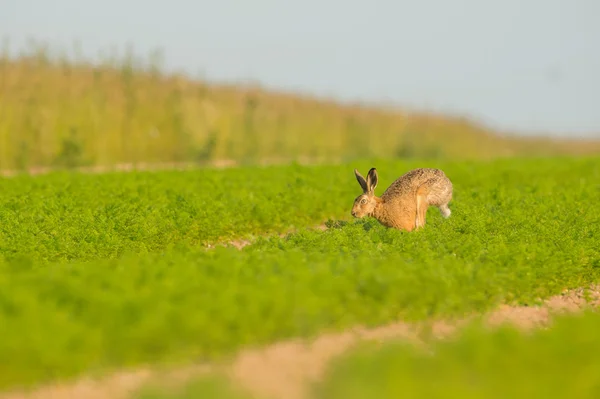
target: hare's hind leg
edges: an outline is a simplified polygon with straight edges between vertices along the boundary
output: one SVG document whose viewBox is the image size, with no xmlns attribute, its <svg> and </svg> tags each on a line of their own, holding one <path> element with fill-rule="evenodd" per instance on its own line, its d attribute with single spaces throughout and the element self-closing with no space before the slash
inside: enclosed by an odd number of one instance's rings
<svg viewBox="0 0 600 399">
<path fill-rule="evenodd" d="M 451 182 L 446 178 L 433 178 L 426 182 L 429 188 L 427 200 L 429 204 L 438 207 L 443 218 L 447 218 L 451 215 L 451 211 L 448 205 L 452 198 L 452 192 L 453 188 Z"/>
<path fill-rule="evenodd" d="M 418 229 L 425 226 L 426 221 L 426 215 L 429 204 L 427 200 L 428 189 L 425 185 L 421 185 L 417 190 L 416 197 L 416 214 L 415 227 Z"/>
</svg>

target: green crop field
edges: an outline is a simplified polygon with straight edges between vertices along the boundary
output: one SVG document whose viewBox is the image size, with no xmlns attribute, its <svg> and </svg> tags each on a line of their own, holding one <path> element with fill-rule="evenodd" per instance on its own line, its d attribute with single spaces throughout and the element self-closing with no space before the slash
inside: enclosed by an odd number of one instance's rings
<svg viewBox="0 0 600 399">
<path fill-rule="evenodd" d="M 331 366 L 327 378 L 314 389 L 314 399 L 348 399 L 437 398 L 452 399 L 491 398 L 565 399 L 570 398 L 591 399 L 600 397 L 600 341 L 596 338 L 600 327 L 600 314 L 590 312 L 584 316 L 559 316 L 551 329 L 525 335 L 510 327 L 505 327 L 492 333 L 484 331 L 477 325 L 471 327 L 455 341 L 431 343 L 426 352 L 402 343 L 387 343 L 382 346 L 370 344 L 338 359 Z M 194 396 L 180 396 L 190 398 Z"/>
<path fill-rule="evenodd" d="M 197 362 L 226 355 L 243 346 L 340 329 L 356 324 L 373 325 L 399 319 L 416 320 L 434 317 L 459 317 L 468 312 L 486 310 L 500 303 L 530 304 L 564 289 L 584 286 L 600 279 L 600 213 L 593 211 L 600 200 L 600 158 L 548 158 L 484 161 L 362 161 L 345 165 L 255 167 L 221 170 L 92 175 L 60 173 L 0 180 L 0 388 L 43 383 L 52 379 L 146 363 Z M 399 175 L 416 166 L 437 166 L 443 168 L 456 186 L 451 217 L 445 221 L 434 207 L 429 211 L 427 228 L 410 234 L 385 228 L 372 220 L 352 221 L 349 214 L 353 199 L 361 192 L 352 171 L 355 166 L 363 170 L 376 165 L 380 175 L 378 194 Z M 234 238 L 257 236 L 254 244 L 241 249 L 219 247 L 207 250 L 206 244 Z M 260 232 L 281 232 L 296 229 L 290 237 L 257 237 Z M 331 228 L 324 232 L 305 228 L 327 222 Z"/>
<path fill-rule="evenodd" d="M 143 387 L 132 395 L 132 399 L 235 399 L 262 399 L 248 393 L 231 383 L 228 379 L 221 375 L 211 375 L 204 377 L 195 379 L 181 387 L 177 387 L 169 389 L 151 384 Z"/>
</svg>

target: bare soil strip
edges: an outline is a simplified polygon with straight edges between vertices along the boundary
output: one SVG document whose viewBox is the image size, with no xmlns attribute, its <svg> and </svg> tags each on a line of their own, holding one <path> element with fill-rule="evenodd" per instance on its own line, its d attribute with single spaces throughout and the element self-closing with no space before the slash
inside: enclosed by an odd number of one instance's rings
<svg viewBox="0 0 600 399">
<path fill-rule="evenodd" d="M 293 340 L 277 343 L 261 348 L 246 349 L 237 354 L 229 364 L 188 366 L 166 371 L 148 367 L 130 371 L 124 371 L 100 378 L 85 377 L 71 382 L 55 383 L 29 391 L 0 394 L 0 399 L 129 399 L 142 387 L 150 383 L 165 387 L 177 387 L 194 378 L 213 372 L 224 372 L 237 385 L 260 398 L 267 399 L 309 399 L 308 392 L 310 385 L 323 377 L 331 360 L 349 350 L 356 344 L 370 340 L 382 342 L 390 340 L 403 340 L 418 345 L 425 345 L 428 339 L 445 339 L 453 336 L 467 323 L 481 316 L 485 325 L 492 329 L 504 324 L 510 324 L 524 331 L 551 326 L 552 315 L 559 313 L 576 313 L 586 308 L 600 308 L 600 285 L 589 288 L 570 290 L 546 300 L 542 305 L 532 307 L 504 305 L 489 313 L 482 315 L 475 314 L 460 320 L 436 320 L 419 323 L 398 322 L 374 328 L 355 328 L 344 332 L 325 334 L 313 340 Z"/>
<path fill-rule="evenodd" d="M 97 174 L 113 172 L 154 171 L 169 171 L 173 170 L 177 171 L 205 169 L 226 169 L 244 166 L 237 161 L 232 159 L 220 159 L 218 160 L 203 162 L 164 162 L 152 163 L 148 162 L 128 163 L 120 163 L 109 165 L 104 165 L 84 166 L 69 168 L 47 167 L 31 167 L 25 170 L 0 170 L 0 177 L 8 178 L 22 175 L 37 176 L 55 172 L 62 171 L 90 174 Z M 288 164 L 293 161 L 306 166 L 321 163 L 323 160 L 307 157 L 301 157 L 297 159 L 287 158 L 272 158 L 259 160 L 252 164 L 252 166 L 276 166 Z M 327 162 L 334 165 L 337 161 L 333 159 Z"/>
<path fill-rule="evenodd" d="M 122 163 L 111 165 L 97 165 L 88 167 L 84 166 L 65 169 L 66 168 L 42 167 L 32 167 L 25 170 L 0 170 L 0 176 L 7 178 L 13 177 L 21 175 L 38 176 L 60 171 L 64 171 L 89 174 L 97 174 L 113 172 L 150 171 L 177 170 L 188 170 L 201 167 L 195 163 L 166 162 L 164 163 Z M 230 160 L 222 160 L 210 163 L 206 167 L 217 168 L 229 168 L 238 166 L 237 162 Z"/>
<path fill-rule="evenodd" d="M 206 246 L 211 249 L 217 246 L 232 246 L 240 250 L 245 247 L 254 243 L 254 240 L 248 239 L 236 239 L 238 240 L 233 240 L 222 242 L 217 242 Z M 297 233 L 299 229 L 290 229 L 286 231 L 278 234 L 279 237 L 283 238 L 291 234 Z M 324 231 L 329 228 L 324 224 L 315 226 L 308 228 L 312 230 L 317 230 Z M 259 235 L 262 237 L 268 237 L 271 235 Z"/>
</svg>

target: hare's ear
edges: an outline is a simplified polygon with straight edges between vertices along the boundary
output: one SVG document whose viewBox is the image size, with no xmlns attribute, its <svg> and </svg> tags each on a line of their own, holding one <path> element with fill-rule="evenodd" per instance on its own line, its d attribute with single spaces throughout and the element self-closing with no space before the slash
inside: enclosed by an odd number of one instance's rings
<svg viewBox="0 0 600 399">
<path fill-rule="evenodd" d="M 358 182 L 362 188 L 364 193 L 367 193 L 368 191 L 368 186 L 367 182 L 364 178 L 358 171 L 357 169 L 354 169 L 354 171 L 356 178 Z"/>
<path fill-rule="evenodd" d="M 368 191 L 372 193 L 374 193 L 374 191 L 378 183 L 378 175 L 376 169 L 377 168 L 371 168 L 368 173 L 367 178 L 367 183 Z"/>
</svg>

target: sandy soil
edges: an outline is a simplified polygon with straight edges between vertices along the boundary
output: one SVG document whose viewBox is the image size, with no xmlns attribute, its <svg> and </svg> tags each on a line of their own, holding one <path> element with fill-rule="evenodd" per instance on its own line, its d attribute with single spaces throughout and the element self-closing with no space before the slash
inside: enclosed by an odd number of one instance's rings
<svg viewBox="0 0 600 399">
<path fill-rule="evenodd" d="M 488 327 L 493 328 L 508 323 L 525 331 L 550 326 L 553 313 L 575 313 L 587 307 L 600 307 L 600 285 L 588 289 L 589 301 L 583 288 L 568 291 L 548 299 L 541 306 L 529 307 L 501 306 L 494 311 L 483 315 L 475 315 L 459 320 L 436 320 L 420 323 L 399 322 L 371 329 L 359 327 L 344 332 L 325 334 L 313 340 L 293 340 L 277 343 L 261 348 L 246 349 L 237 354 L 229 364 L 189 366 L 167 371 L 148 368 L 120 372 L 99 378 L 86 377 L 73 381 L 43 386 L 28 392 L 16 392 L 0 394 L 0 399 L 121 399 L 130 398 L 140 388 L 147 384 L 159 382 L 163 386 L 175 387 L 195 377 L 215 371 L 224 372 L 234 383 L 262 399 L 308 399 L 307 388 L 324 375 L 330 361 L 359 343 L 368 340 L 384 341 L 398 338 L 419 345 L 425 345 L 424 333 L 433 339 L 446 339 L 459 331 L 461 326 L 480 316 Z"/>
</svg>

